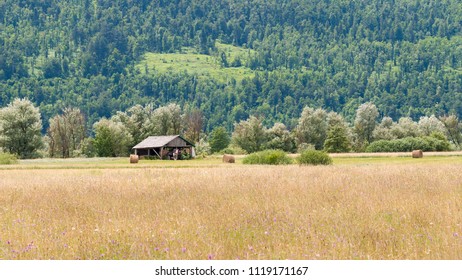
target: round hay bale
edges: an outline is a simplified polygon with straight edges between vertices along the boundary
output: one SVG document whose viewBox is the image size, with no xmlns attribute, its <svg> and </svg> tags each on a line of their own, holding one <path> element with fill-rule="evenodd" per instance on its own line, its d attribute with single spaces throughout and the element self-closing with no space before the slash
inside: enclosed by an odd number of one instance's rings
<svg viewBox="0 0 462 280">
<path fill-rule="evenodd" d="M 130 157 L 130 163 L 133 164 L 138 163 L 139 159 L 139 156 L 137 155 L 131 154 Z"/>
<path fill-rule="evenodd" d="M 223 155 L 223 157 L 222 161 L 225 163 L 235 163 L 235 157 L 231 155 L 225 155 L 227 154 Z"/>
<path fill-rule="evenodd" d="M 415 150 L 413 151 L 412 152 L 412 158 L 422 158 L 423 156 L 423 151 L 421 150 Z"/>
</svg>

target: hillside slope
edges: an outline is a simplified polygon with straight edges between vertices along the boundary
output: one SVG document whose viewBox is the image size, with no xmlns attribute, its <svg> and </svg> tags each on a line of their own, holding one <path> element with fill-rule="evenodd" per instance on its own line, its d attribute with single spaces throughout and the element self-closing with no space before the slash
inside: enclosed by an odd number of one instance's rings
<svg viewBox="0 0 462 280">
<path fill-rule="evenodd" d="M 246 1 L 240 0 L 110 1 L 106 0 L 22 1 L 5 0 L 0 2 L 0 103 L 3 108 L 15 97 L 28 97 L 40 107 L 46 125 L 49 118 L 67 106 L 80 107 L 90 123 L 138 103 L 153 103 L 157 105 L 175 102 L 201 109 L 206 117 L 206 130 L 221 124 L 228 126 L 253 114 L 264 116 L 267 123 L 282 121 L 290 126 L 299 115 L 304 106 L 321 107 L 339 112 L 351 119 L 357 106 L 366 101 L 374 101 L 382 114 L 396 119 L 402 115 L 417 118 L 422 115 L 455 113 L 462 117 L 462 6 L 458 0 L 433 1 L 425 0 L 356 1 L 352 0 L 331 1 L 267 0 Z"/>
</svg>

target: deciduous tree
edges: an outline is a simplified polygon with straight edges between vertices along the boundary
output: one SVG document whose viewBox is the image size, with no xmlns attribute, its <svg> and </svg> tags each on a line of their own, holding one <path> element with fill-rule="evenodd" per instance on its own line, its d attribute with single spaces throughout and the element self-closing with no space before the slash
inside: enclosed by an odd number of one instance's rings
<svg viewBox="0 0 462 280">
<path fill-rule="evenodd" d="M 218 152 L 226 148 L 230 143 L 230 138 L 226 128 L 220 126 L 220 127 L 215 128 L 211 133 L 209 142 L 212 154 L 213 153 Z"/>
<path fill-rule="evenodd" d="M 299 145 L 303 143 L 312 144 L 319 150 L 323 148 L 324 142 L 327 136 L 328 124 L 328 113 L 323 109 L 316 109 L 309 107 L 305 107 L 303 110 L 296 129 L 296 133 L 297 141 Z"/>
<path fill-rule="evenodd" d="M 18 155 L 21 158 L 30 158 L 39 157 L 37 152 L 43 145 L 41 133 L 42 126 L 40 110 L 34 106 L 28 99 L 18 99 L 13 100 L 7 107 L 0 109 L 0 146 L 7 152 Z"/>
<path fill-rule="evenodd" d="M 324 144 L 324 149 L 326 152 L 333 153 L 349 152 L 351 149 L 351 142 L 349 137 L 348 132 L 346 127 L 341 125 L 336 125 L 331 127 L 330 127 L 327 133 L 327 138 Z"/>
<path fill-rule="evenodd" d="M 391 117 L 386 116 L 382 118 L 382 120 L 379 125 L 376 126 L 373 132 L 373 137 L 374 141 L 379 140 L 389 140 L 396 139 L 396 137 L 392 134 L 391 130 L 394 125 L 396 125 L 396 124 Z"/>
<path fill-rule="evenodd" d="M 165 106 L 160 107 L 155 109 L 149 119 L 146 120 L 143 127 L 144 132 L 144 136 L 167 135 L 175 135 L 180 134 L 182 126 L 182 111 L 179 105 L 172 103 Z"/>
<path fill-rule="evenodd" d="M 440 119 L 445 127 L 446 131 L 446 135 L 448 135 L 448 139 L 454 143 L 458 148 L 460 148 L 462 144 L 462 135 L 461 133 L 462 129 L 462 125 L 459 121 L 458 117 L 454 115 L 450 115 L 448 116 L 444 116 L 440 118 Z"/>
<path fill-rule="evenodd" d="M 66 158 L 74 156 L 73 152 L 80 149 L 82 141 L 86 138 L 85 127 L 85 120 L 83 115 L 78 108 L 65 108 L 62 115 L 57 115 L 49 120 L 49 127 L 47 131 L 49 151 L 50 157 L 59 157 Z"/>
<path fill-rule="evenodd" d="M 131 145 L 133 146 L 145 139 L 149 135 L 144 131 L 145 127 L 144 126 L 149 123 L 150 118 L 153 116 L 153 107 L 150 103 L 144 106 L 138 104 L 131 107 L 124 112 L 118 111 L 111 119 L 112 121 L 117 122 L 123 124 L 132 137 L 132 141 Z"/>
<path fill-rule="evenodd" d="M 379 114 L 376 106 L 372 102 L 368 102 L 359 106 L 356 112 L 356 115 L 354 123 L 354 131 L 356 135 L 356 146 L 359 150 L 365 148 L 365 144 L 371 142 L 374 130 L 376 126 L 376 120 Z"/>
<path fill-rule="evenodd" d="M 420 135 L 425 136 L 429 136 L 434 132 L 446 134 L 446 130 L 444 125 L 441 120 L 440 120 L 434 115 L 429 116 L 431 117 L 425 116 L 420 118 L 418 125 Z"/>
<path fill-rule="evenodd" d="M 124 156 L 128 155 L 130 150 L 132 141 L 133 141 L 132 137 L 125 126 L 121 123 L 110 120 L 104 118 L 94 124 L 95 138 L 93 143 L 95 147 L 98 156 L 103 157 L 111 157 Z"/>
<path fill-rule="evenodd" d="M 274 126 L 266 131 L 266 139 L 268 140 L 265 145 L 265 149 L 282 150 L 286 152 L 296 152 L 296 147 L 295 138 L 293 134 L 289 131 L 285 125 L 281 123 L 275 123 Z"/>
<path fill-rule="evenodd" d="M 244 150 L 249 153 L 260 151 L 266 141 L 265 136 L 265 131 L 266 129 L 263 125 L 261 120 L 255 116 L 251 116 L 249 119 L 242 121 L 234 125 L 234 131 L 232 135 L 232 140 L 236 145 L 240 147 Z"/>
<path fill-rule="evenodd" d="M 202 111 L 198 109 L 193 109 L 187 111 L 184 116 L 184 122 L 185 130 L 184 135 L 187 139 L 193 141 L 193 142 L 197 142 L 199 141 L 200 135 L 203 129 L 204 121 L 204 116 Z"/>
</svg>

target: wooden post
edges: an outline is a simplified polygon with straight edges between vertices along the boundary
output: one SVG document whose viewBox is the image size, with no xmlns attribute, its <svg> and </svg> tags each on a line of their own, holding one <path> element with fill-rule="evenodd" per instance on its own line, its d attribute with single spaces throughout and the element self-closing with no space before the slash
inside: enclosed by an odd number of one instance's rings
<svg viewBox="0 0 462 280">
<path fill-rule="evenodd" d="M 159 155 L 155 149 L 155 147 L 153 150 L 160 159 L 162 159 L 160 155 Z"/>
<path fill-rule="evenodd" d="M 161 147 L 160 154 L 160 158 L 162 161 L 163 157 L 162 159 L 163 153 L 163 147 Z"/>
</svg>

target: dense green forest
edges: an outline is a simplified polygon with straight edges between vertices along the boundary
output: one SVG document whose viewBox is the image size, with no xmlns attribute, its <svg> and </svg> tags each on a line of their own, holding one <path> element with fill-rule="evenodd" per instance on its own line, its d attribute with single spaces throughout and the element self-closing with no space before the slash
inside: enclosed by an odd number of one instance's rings
<svg viewBox="0 0 462 280">
<path fill-rule="evenodd" d="M 304 107 L 322 108 L 340 113 L 351 123 L 359 105 L 370 100 L 377 106 L 381 114 L 396 120 L 404 116 L 416 119 L 422 116 L 454 114 L 462 118 L 462 6 L 459 0 L 198 0 L 60 0 L 0 0 L 0 107 L 4 107 L 16 97 L 29 99 L 40 108 L 45 131 L 50 119 L 67 107 L 79 108 L 85 116 L 89 128 L 102 117 L 109 117 L 136 104 L 152 104 L 157 107 L 174 102 L 185 108 L 199 109 L 204 116 L 204 129 L 209 132 L 222 124 L 231 131 L 233 124 L 254 115 L 259 116 L 268 127 L 279 121 L 294 129 Z M 161 54 L 181 53 L 186 51 L 213 58 L 224 68 L 243 68 L 252 74 L 225 80 L 183 71 L 142 67 L 148 53 Z M 218 43 L 245 50 L 236 58 L 217 47 Z"/>
</svg>

